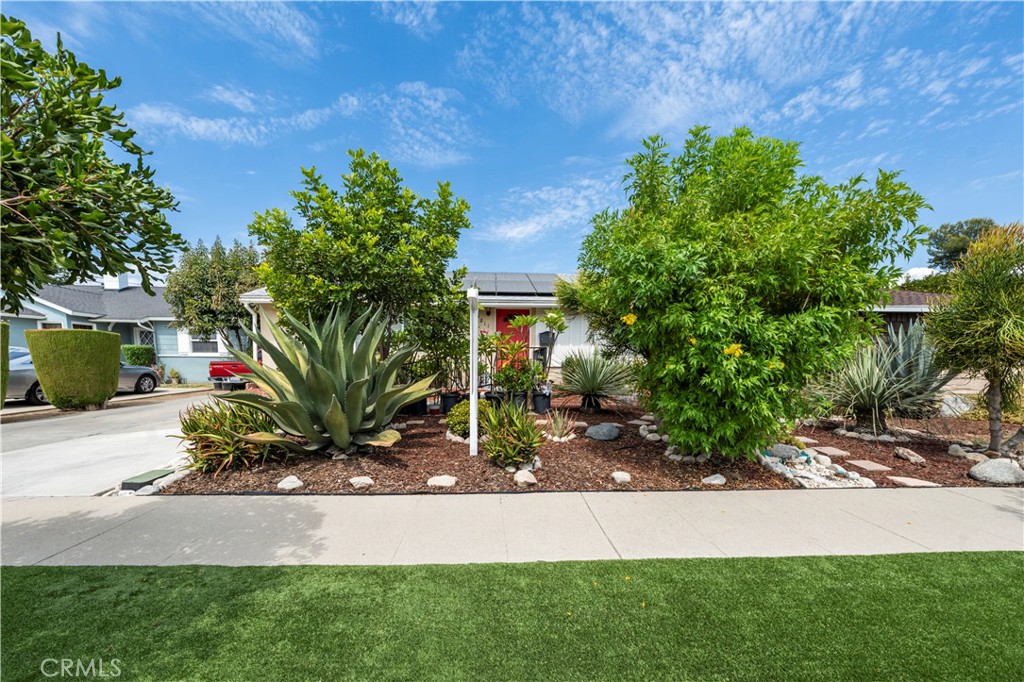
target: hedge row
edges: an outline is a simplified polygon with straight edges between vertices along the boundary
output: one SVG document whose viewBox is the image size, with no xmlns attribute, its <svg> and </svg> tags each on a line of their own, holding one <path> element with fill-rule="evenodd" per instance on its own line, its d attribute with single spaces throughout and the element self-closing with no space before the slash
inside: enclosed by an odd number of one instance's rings
<svg viewBox="0 0 1024 682">
<path fill-rule="evenodd" d="M 120 334 L 89 330 L 72 330 L 31 330 L 25 332 L 26 340 L 41 387 L 50 403 L 61 409 L 93 409 L 102 408 L 117 389 L 120 363 Z"/>
<path fill-rule="evenodd" d="M 121 351 L 125 358 L 126 364 L 140 366 L 150 366 L 155 364 L 155 351 L 153 345 L 143 345 L 127 344 L 121 346 Z"/>
<path fill-rule="evenodd" d="M 9 374 L 9 347 L 10 327 L 8 323 L 0 323 L 0 405 L 5 401 Z"/>
</svg>

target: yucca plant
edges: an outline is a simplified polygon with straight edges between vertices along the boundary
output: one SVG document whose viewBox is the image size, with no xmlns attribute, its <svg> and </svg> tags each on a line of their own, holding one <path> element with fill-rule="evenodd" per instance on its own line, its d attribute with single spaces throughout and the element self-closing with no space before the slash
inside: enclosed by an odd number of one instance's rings
<svg viewBox="0 0 1024 682">
<path fill-rule="evenodd" d="M 895 330 L 890 327 L 886 338 L 878 340 L 870 346 L 862 349 L 829 378 L 824 387 L 824 392 L 834 405 L 852 413 L 856 421 L 855 429 L 877 433 L 887 431 L 886 415 L 910 418 L 922 418 L 933 416 L 942 405 L 942 389 L 956 374 L 952 372 L 944 371 L 935 360 L 933 350 L 925 338 L 923 325 L 913 323 L 905 329 Z"/>
<path fill-rule="evenodd" d="M 566 395 L 577 395 L 581 397 L 581 406 L 583 410 L 600 409 L 602 399 L 613 399 L 629 392 L 632 387 L 632 375 L 629 365 L 618 360 L 605 358 L 596 351 L 588 354 L 577 351 L 568 355 L 562 363 L 562 381 L 558 388 L 559 392 Z"/>
<path fill-rule="evenodd" d="M 394 350 L 384 362 L 378 359 L 376 351 L 385 330 L 381 308 L 368 310 L 350 322 L 350 307 L 336 307 L 321 324 L 304 324 L 286 312 L 282 314 L 294 336 L 275 323 L 269 323 L 276 345 L 261 334 L 246 330 L 246 334 L 275 362 L 276 368 L 264 366 L 242 351 L 230 347 L 230 352 L 250 369 L 253 380 L 270 398 L 243 391 L 233 392 L 219 398 L 226 401 L 251 406 L 269 415 L 285 434 L 305 438 L 309 444 L 301 444 L 275 433 L 261 432 L 243 436 L 250 442 L 278 445 L 297 452 L 311 452 L 331 448 L 348 453 L 360 446 L 389 447 L 401 438 L 397 431 L 385 429 L 399 409 L 434 392 L 429 387 L 435 376 L 396 386 L 396 378 L 402 366 L 416 351 L 415 345 Z"/>
</svg>

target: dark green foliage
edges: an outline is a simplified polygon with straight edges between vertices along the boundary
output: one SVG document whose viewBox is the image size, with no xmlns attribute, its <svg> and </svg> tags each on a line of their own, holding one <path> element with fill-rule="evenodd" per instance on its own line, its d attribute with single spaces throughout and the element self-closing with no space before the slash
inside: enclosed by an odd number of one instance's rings
<svg viewBox="0 0 1024 682">
<path fill-rule="evenodd" d="M 57 408 L 70 410 L 102 408 L 117 389 L 120 363 L 120 334 L 89 330 L 61 329 L 57 330 L 30 330 L 25 332 L 26 340 L 40 384 L 49 402 Z"/>
<path fill-rule="evenodd" d="M 302 169 L 302 188 L 291 193 L 296 202 L 292 214 L 277 208 L 258 214 L 248 229 L 265 251 L 265 260 L 258 268 L 259 277 L 278 307 L 304 319 L 310 314 L 321 320 L 336 304 L 351 304 L 357 307 L 382 306 L 389 326 L 418 306 L 428 306 L 452 290 L 447 263 L 456 256 L 459 234 L 470 227 L 467 201 L 453 194 L 448 182 L 438 183 L 436 197 L 427 199 L 406 188 L 396 169 L 376 154 L 350 150 L 350 172 L 343 176 L 341 190 L 330 188 L 315 168 Z M 390 330 L 381 345 L 385 356 L 390 352 Z M 295 214 L 302 224 L 293 226 L 291 215 Z"/>
<path fill-rule="evenodd" d="M 55 54 L 47 53 L 19 19 L 2 16 L 2 89 L 0 93 L 2 120 L 0 215 L 0 285 L 3 310 L 15 311 L 46 283 L 71 284 L 101 274 L 117 275 L 134 269 L 141 275 L 143 288 L 152 295 L 152 276 L 170 272 L 174 253 L 184 242 L 171 228 L 165 213 L 177 207 L 171 193 L 154 182 L 154 171 L 142 163 L 148 153 L 134 142 L 135 133 L 123 123 L 123 113 L 103 101 L 106 93 L 119 87 L 122 82 L 79 61 L 58 39 Z"/>
<path fill-rule="evenodd" d="M 9 375 L 9 347 L 10 327 L 8 323 L 4 322 L 0 322 L 0 404 L 2 404 L 5 398 Z"/>
<path fill-rule="evenodd" d="M 633 373 L 629 364 L 617 359 L 603 357 L 599 352 L 585 353 L 577 351 L 564 358 L 562 366 L 562 382 L 557 386 L 560 394 L 581 396 L 583 409 L 599 409 L 601 399 L 614 399 L 632 392 L 632 379 Z"/>
<path fill-rule="evenodd" d="M 439 389 L 448 390 L 464 390 L 468 385 L 469 328 L 469 310 L 465 292 L 460 288 L 465 274 L 465 268 L 460 268 L 452 274 L 444 289 L 434 292 L 435 298 L 431 303 L 412 306 L 402 315 L 403 331 L 395 337 L 395 342 L 415 344 L 419 347 L 419 376 L 434 374 L 438 376 Z"/>
<path fill-rule="evenodd" d="M 899 285 L 899 289 L 906 291 L 911 291 L 935 293 L 949 293 L 948 273 L 935 273 L 918 279 L 907 281 Z"/>
<path fill-rule="evenodd" d="M 450 410 L 446 416 L 446 423 L 447 427 L 453 434 L 463 438 L 468 438 L 470 434 L 470 403 L 467 399 L 458 403 Z M 485 413 L 491 409 L 487 401 L 481 400 L 478 404 L 478 418 L 481 425 L 485 419 Z"/>
<path fill-rule="evenodd" d="M 873 682 L 878 680 L 985 682 L 1017 680 L 1024 665 L 1024 622 L 1020 617 L 1024 555 L 1020 551 L 827 557 L 597 561 L 439 566 L 174 566 L 2 567 L 3 680 L 40 680 L 40 662 L 53 656 L 120 658 L 125 681 L 216 680 L 224 682 L 342 680 L 499 680 L 791 682 Z M 295 499 L 286 516 L 252 517 L 250 527 L 229 531 L 258 545 L 260 524 L 291 524 L 297 546 L 323 543 L 322 514 Z M 5 521 L 5 526 L 27 533 L 45 520 Z M 266 546 L 260 556 L 279 560 L 279 547 Z M 210 542 L 241 541 L 231 536 Z"/>
<path fill-rule="evenodd" d="M 176 267 L 167 279 L 165 297 L 179 325 L 194 335 L 212 337 L 219 335 L 237 348 L 247 349 L 249 341 L 243 331 L 251 326 L 251 312 L 240 300 L 240 295 L 259 286 L 256 268 L 261 259 L 255 247 L 235 241 L 230 249 L 225 249 L 218 236 L 209 249 L 201 241 L 185 251 Z"/>
<path fill-rule="evenodd" d="M 140 366 L 152 366 L 155 362 L 155 351 L 153 345 L 143 345 L 127 344 L 121 346 L 121 351 L 125 359 L 126 364 Z"/>
<path fill-rule="evenodd" d="M 628 160 L 628 208 L 598 214 L 580 252 L 578 277 L 567 297 L 613 350 L 629 350 L 645 360 L 638 380 L 649 409 L 660 416 L 672 442 L 689 451 L 751 457 L 778 434 L 780 421 L 803 416 L 807 404 L 802 392 L 810 381 L 826 374 L 865 341 L 879 322 L 870 312 L 900 273 L 893 261 L 911 255 L 925 229 L 917 225 L 918 212 L 928 205 L 892 172 L 880 171 L 872 186 L 860 176 L 837 185 L 797 173 L 803 164 L 797 143 L 753 135 L 746 128 L 716 139 L 700 126 L 692 130 L 681 154 L 672 158 L 658 136 L 645 141 L 643 150 Z"/>
<path fill-rule="evenodd" d="M 483 444 L 484 450 L 490 459 L 502 467 L 515 466 L 533 459 L 539 447 L 544 444 L 543 429 L 536 424 L 536 419 L 532 414 L 509 401 L 480 413 L 480 422 L 488 438 Z"/>
<path fill-rule="evenodd" d="M 927 240 L 930 266 L 945 272 L 952 270 L 967 251 L 970 244 L 979 238 L 984 231 L 998 227 L 994 221 L 988 218 L 973 218 L 967 220 L 944 224 L 930 232 Z"/>
<path fill-rule="evenodd" d="M 180 413 L 182 435 L 177 437 L 184 441 L 190 467 L 200 473 L 216 475 L 226 469 L 249 468 L 286 455 L 286 451 L 270 445 L 248 442 L 239 436 L 274 430 L 275 426 L 271 418 L 259 410 L 246 406 L 213 401 L 188 407 Z"/>
</svg>

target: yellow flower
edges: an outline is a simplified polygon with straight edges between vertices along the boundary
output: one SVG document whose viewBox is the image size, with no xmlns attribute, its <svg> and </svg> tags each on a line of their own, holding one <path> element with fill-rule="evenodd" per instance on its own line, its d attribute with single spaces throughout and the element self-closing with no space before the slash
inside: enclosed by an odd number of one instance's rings
<svg viewBox="0 0 1024 682">
<path fill-rule="evenodd" d="M 694 337 L 690 337 L 688 340 L 691 345 L 696 345 L 697 341 Z"/>
<path fill-rule="evenodd" d="M 622 322 L 623 322 L 628 326 L 632 326 L 637 320 L 636 314 L 630 313 L 625 315 L 620 318 Z"/>
<path fill-rule="evenodd" d="M 624 579 L 626 581 L 630 581 L 632 580 L 631 576 L 625 576 Z"/>
<path fill-rule="evenodd" d="M 739 344 L 733 344 L 724 349 L 724 354 L 737 358 L 743 354 L 742 346 Z"/>
</svg>

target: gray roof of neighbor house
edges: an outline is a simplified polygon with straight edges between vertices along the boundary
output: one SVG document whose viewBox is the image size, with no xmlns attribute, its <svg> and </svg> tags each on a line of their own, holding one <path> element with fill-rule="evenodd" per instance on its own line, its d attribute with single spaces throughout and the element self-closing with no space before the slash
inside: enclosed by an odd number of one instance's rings
<svg viewBox="0 0 1024 682">
<path fill-rule="evenodd" d="M 138 286 L 131 286 L 120 290 L 108 289 L 98 285 L 52 285 L 43 287 L 35 298 L 40 303 L 49 303 L 71 311 L 75 315 L 87 317 L 96 321 L 133 321 L 151 319 L 173 319 L 173 314 L 164 297 L 164 287 L 153 287 L 155 295 L 151 296 Z"/>
</svg>

